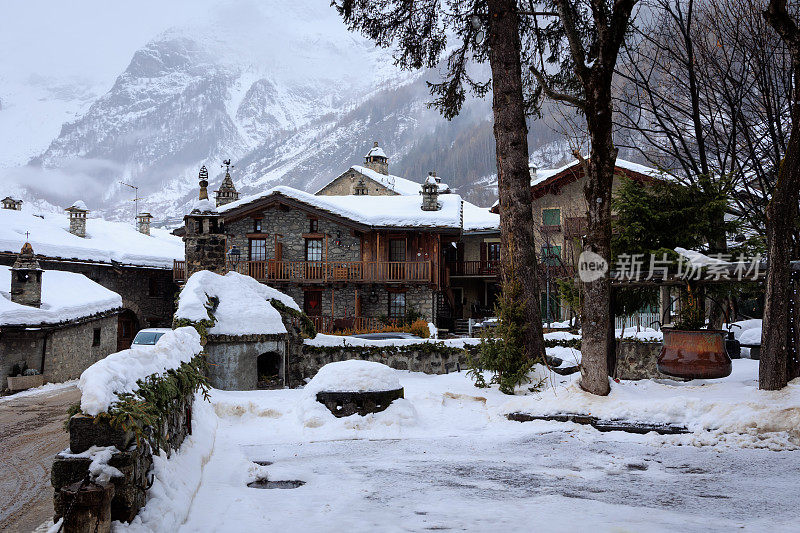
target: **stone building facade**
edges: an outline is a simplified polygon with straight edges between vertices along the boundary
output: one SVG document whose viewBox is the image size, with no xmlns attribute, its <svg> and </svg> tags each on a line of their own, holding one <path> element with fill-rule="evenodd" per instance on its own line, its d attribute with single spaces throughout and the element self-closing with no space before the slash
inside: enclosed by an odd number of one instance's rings
<svg viewBox="0 0 800 533">
<path fill-rule="evenodd" d="M 3 327 L 0 336 L 0 385 L 0 389 L 5 388 L 6 380 L 13 365 L 23 363 L 29 368 L 39 371 L 47 382 L 61 382 L 78 378 L 83 371 L 91 365 L 109 354 L 117 351 L 118 310 L 106 314 L 73 321 L 68 323 L 35 327 Z"/>
</svg>

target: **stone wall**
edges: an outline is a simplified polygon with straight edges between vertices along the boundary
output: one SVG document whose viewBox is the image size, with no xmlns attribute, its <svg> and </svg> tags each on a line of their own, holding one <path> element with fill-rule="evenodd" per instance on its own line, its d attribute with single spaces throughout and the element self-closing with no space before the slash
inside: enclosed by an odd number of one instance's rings
<svg viewBox="0 0 800 533">
<path fill-rule="evenodd" d="M 24 362 L 30 368 L 42 371 L 46 382 L 61 382 L 79 377 L 82 372 L 92 364 L 117 350 L 117 314 L 87 319 L 55 328 L 29 329 L 18 328 L 6 329 L 0 335 L 0 390 L 7 388 L 7 377 L 14 364 Z M 98 345 L 93 344 L 95 328 L 100 330 L 100 341 Z M 44 355 L 44 365 L 41 364 Z"/>
<path fill-rule="evenodd" d="M 618 342 L 617 340 L 616 365 L 613 376 L 621 380 L 662 379 L 669 379 L 676 380 L 676 378 L 659 372 L 657 368 L 657 362 L 662 346 L 662 342 L 644 342 L 635 340 Z"/>
<path fill-rule="evenodd" d="M 304 345 L 302 359 L 291 368 L 295 373 L 294 380 L 300 381 L 306 378 L 312 378 L 322 366 L 332 362 L 356 359 L 378 362 L 399 370 L 407 370 L 429 374 L 444 374 L 466 369 L 466 354 L 463 349 L 450 347 L 440 343 L 431 342 L 407 346 L 369 347 L 371 346 L 319 347 Z M 471 351 L 478 347 L 469 347 Z"/>
<path fill-rule="evenodd" d="M 372 196 L 376 196 L 397 195 L 385 186 L 357 172 L 351 168 L 347 171 L 335 179 L 315 194 L 320 195 L 336 196 L 353 195 L 355 184 L 362 179 L 367 189 L 367 195 Z"/>
<path fill-rule="evenodd" d="M 275 233 L 282 235 L 278 240 L 283 244 L 283 261 L 302 261 L 306 260 L 304 234 L 311 234 L 309 216 L 304 212 L 296 209 L 284 210 L 278 207 L 271 207 L 259 213 L 262 217 L 262 229 L 265 242 L 267 259 L 273 259 L 275 255 Z M 318 230 L 312 233 L 331 235 L 328 239 L 328 260 L 348 262 L 361 260 L 361 239 L 351 234 L 352 230 L 348 227 L 329 220 L 320 218 L 318 222 Z M 230 236 L 228 240 L 229 245 L 236 245 L 242 252 L 243 261 L 248 259 L 249 239 L 247 235 L 254 233 L 254 221 L 252 216 L 226 223 L 226 231 Z M 323 261 L 325 257 L 324 241 L 323 237 Z M 341 244 L 336 245 L 335 240 L 340 240 Z"/>
<path fill-rule="evenodd" d="M 111 504 L 111 519 L 130 523 L 147 501 L 147 491 L 152 481 L 147 478 L 152 462 L 152 450 L 145 439 L 137 443 L 132 433 L 111 428 L 106 420 L 98 420 L 84 415 L 75 415 L 70 420 L 69 426 L 70 438 L 70 449 L 55 456 L 51 474 L 51 482 L 54 489 L 54 508 L 56 521 L 70 509 L 72 498 L 67 488 L 86 479 L 90 458 L 73 456 L 87 450 L 92 446 L 114 446 L 120 451 L 114 454 L 108 463 L 122 472 L 123 476 L 111 479 L 114 489 Z M 191 434 L 191 412 L 195 395 L 176 399 L 173 407 L 165 418 L 159 421 L 156 431 L 166 438 L 164 444 L 169 453 L 179 448 L 187 435 Z"/>
<path fill-rule="evenodd" d="M 209 335 L 204 350 L 207 356 L 208 364 L 208 376 L 211 387 L 223 390 L 253 390 L 257 388 L 258 377 L 257 366 L 258 357 L 263 354 L 273 353 L 279 356 L 279 376 L 282 381 L 285 376 L 285 365 L 287 349 L 287 335 L 257 335 L 233 336 Z"/>
<path fill-rule="evenodd" d="M 80 273 L 99 284 L 119 294 L 123 300 L 123 307 L 132 311 L 136 314 L 141 327 L 170 327 L 175 309 L 175 298 L 177 287 L 173 281 L 171 269 L 136 267 L 74 262 L 38 258 L 41 268 L 45 270 L 56 270 Z M 16 254 L 0 254 L 0 264 L 11 266 L 15 262 Z"/>
</svg>

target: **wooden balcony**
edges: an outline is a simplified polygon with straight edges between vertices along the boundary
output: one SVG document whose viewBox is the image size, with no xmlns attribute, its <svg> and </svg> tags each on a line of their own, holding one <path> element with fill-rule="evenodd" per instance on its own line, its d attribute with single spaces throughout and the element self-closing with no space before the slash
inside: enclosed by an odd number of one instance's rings
<svg viewBox="0 0 800 533">
<path fill-rule="evenodd" d="M 455 262 L 448 262 L 446 265 L 449 271 L 450 277 L 466 277 L 470 276 L 479 277 L 493 277 L 498 275 L 500 267 L 500 261 L 459 261 Z"/>
<path fill-rule="evenodd" d="M 356 334 L 372 332 L 383 328 L 386 326 L 393 326 L 397 324 L 391 321 L 387 323 L 375 317 L 334 317 L 333 316 L 309 316 L 313 323 L 317 332 L 326 334 L 335 333 L 343 333 Z"/>
<path fill-rule="evenodd" d="M 384 261 L 372 262 L 288 261 L 262 260 L 264 261 L 242 261 L 237 264 L 228 263 L 227 267 L 229 271 L 235 271 L 252 277 L 260 281 L 317 283 L 340 282 L 371 283 L 379 282 L 390 283 L 428 283 L 432 281 L 432 261 L 396 262 Z M 176 261 L 173 270 L 173 276 L 176 281 L 185 281 L 185 262 Z"/>
</svg>

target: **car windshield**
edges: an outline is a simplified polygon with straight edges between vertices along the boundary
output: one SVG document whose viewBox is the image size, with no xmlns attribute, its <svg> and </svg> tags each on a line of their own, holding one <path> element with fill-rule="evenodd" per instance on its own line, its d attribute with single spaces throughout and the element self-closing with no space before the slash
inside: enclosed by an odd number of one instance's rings
<svg viewBox="0 0 800 533">
<path fill-rule="evenodd" d="M 154 332 L 140 331 L 135 337 L 133 344 L 136 345 L 155 345 L 159 338 L 160 338 L 165 334 L 162 332 Z"/>
</svg>

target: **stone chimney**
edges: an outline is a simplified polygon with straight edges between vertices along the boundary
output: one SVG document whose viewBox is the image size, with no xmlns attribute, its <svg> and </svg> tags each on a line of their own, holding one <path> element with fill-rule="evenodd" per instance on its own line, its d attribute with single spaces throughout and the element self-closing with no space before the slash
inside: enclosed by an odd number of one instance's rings
<svg viewBox="0 0 800 533">
<path fill-rule="evenodd" d="M 439 186 L 432 172 L 426 179 L 422 186 L 421 192 L 422 200 L 421 210 L 426 211 L 436 211 L 440 209 L 440 205 L 438 200 L 439 192 Z"/>
<path fill-rule="evenodd" d="M 69 215 L 70 226 L 69 231 L 74 235 L 84 238 L 86 237 L 86 219 L 88 211 L 85 203 L 79 200 L 66 209 Z"/>
<path fill-rule="evenodd" d="M 42 276 L 42 270 L 36 258 L 32 247 L 30 243 L 26 242 L 23 246 L 15 262 L 11 268 L 11 301 L 23 305 L 40 308 L 41 304 Z"/>
<path fill-rule="evenodd" d="M 388 159 L 384 151 L 378 146 L 378 142 L 376 140 L 373 147 L 365 157 L 365 164 L 364 166 L 384 175 L 389 175 L 388 168 Z"/>
<path fill-rule="evenodd" d="M 153 218 L 151 214 L 147 212 L 143 212 L 136 216 L 137 228 L 139 232 L 146 235 L 150 236 L 150 225 Z"/>
<path fill-rule="evenodd" d="M 202 200 L 208 200 L 207 185 L 208 187 L 208 171 L 204 164 L 199 171 L 199 186 L 200 184 L 199 199 Z"/>
<path fill-rule="evenodd" d="M 200 175 L 200 197 L 194 204 L 191 212 L 184 217 L 185 229 L 184 235 L 186 272 L 187 279 L 196 272 L 203 270 L 208 270 L 220 274 L 226 274 L 226 237 L 224 230 L 222 218 L 208 198 L 206 189 L 207 183 L 207 172 L 203 166 Z"/>
<path fill-rule="evenodd" d="M 216 195 L 216 206 L 219 207 L 235 201 L 239 199 L 239 194 L 235 187 L 229 172 L 229 170 L 234 167 L 230 163 L 230 158 L 222 162 L 226 169 L 226 173 L 219 190 L 215 191 Z"/>
<path fill-rule="evenodd" d="M 7 197 L 2 200 L 2 209 L 15 210 L 20 211 L 23 201 L 21 200 L 16 200 L 11 197 Z"/>
</svg>

